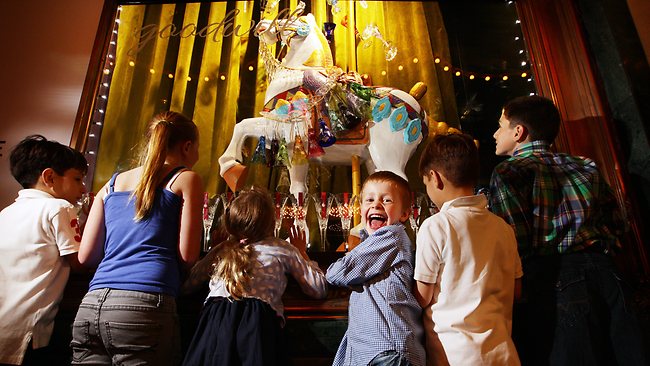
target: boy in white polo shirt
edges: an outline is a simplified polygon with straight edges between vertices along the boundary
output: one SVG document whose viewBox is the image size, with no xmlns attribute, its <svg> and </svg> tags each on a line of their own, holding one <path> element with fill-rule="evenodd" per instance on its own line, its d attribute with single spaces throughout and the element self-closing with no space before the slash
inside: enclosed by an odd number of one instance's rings
<svg viewBox="0 0 650 366">
<path fill-rule="evenodd" d="M 423 221 L 417 236 L 414 277 L 416 281 L 415 296 L 425 310 L 424 321 L 426 336 L 427 365 L 519 365 L 520 361 L 511 337 L 512 311 L 515 292 L 519 292 L 519 281 L 523 274 L 513 230 L 505 221 L 487 210 L 487 198 L 483 195 L 474 195 L 474 187 L 478 180 L 479 168 L 478 151 L 471 137 L 462 134 L 436 135 L 422 153 L 419 168 L 428 195 L 441 211 Z"/>
<path fill-rule="evenodd" d="M 74 204 L 81 198 L 85 191 L 83 180 L 87 170 L 87 162 L 83 155 L 69 147 L 54 141 L 49 141 L 38 134 L 23 139 L 12 151 L 10 157 L 11 173 L 24 189 L 20 190 L 15 202 L 0 212 L 0 319 L 0 364 L 51 364 L 53 353 L 48 347 L 59 303 L 69 276 L 71 266 L 78 268 L 77 254 L 81 237 Z"/>
</svg>

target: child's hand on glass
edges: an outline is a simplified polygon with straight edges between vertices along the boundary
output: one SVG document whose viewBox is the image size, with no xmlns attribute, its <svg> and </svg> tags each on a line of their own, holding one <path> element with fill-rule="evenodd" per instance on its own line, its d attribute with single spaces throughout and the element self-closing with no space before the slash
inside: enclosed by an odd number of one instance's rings
<svg viewBox="0 0 650 366">
<path fill-rule="evenodd" d="M 307 247 L 305 230 L 302 229 L 296 225 L 292 225 L 290 229 L 289 238 L 290 243 L 297 248 L 304 257 L 307 258 L 306 249 Z"/>
</svg>

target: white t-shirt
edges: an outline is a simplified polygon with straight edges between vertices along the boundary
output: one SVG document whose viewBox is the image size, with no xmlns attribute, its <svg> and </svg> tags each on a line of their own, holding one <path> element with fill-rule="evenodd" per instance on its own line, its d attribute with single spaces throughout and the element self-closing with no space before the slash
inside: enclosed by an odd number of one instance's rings
<svg viewBox="0 0 650 366">
<path fill-rule="evenodd" d="M 514 232 L 507 223 L 486 209 L 487 199 L 482 195 L 459 198 L 446 202 L 438 213 L 426 219 L 419 230 L 416 243 L 416 262 L 414 276 L 416 280 L 436 285 L 433 305 L 425 309 L 426 314 L 424 318 L 427 342 L 427 364 L 442 364 L 445 355 L 451 365 L 519 365 L 520 361 L 511 338 L 512 312 L 515 279 L 523 275 Z"/>
<path fill-rule="evenodd" d="M 64 256 L 78 251 L 81 237 L 74 206 L 62 199 L 58 199 L 45 192 L 34 189 L 19 190 L 19 195 L 15 202 L 0 212 L 0 302 L 0 363 L 21 363 L 30 339 L 34 348 L 47 346 L 51 337 L 54 321 L 63 292 L 69 276 L 70 268 Z"/>
</svg>

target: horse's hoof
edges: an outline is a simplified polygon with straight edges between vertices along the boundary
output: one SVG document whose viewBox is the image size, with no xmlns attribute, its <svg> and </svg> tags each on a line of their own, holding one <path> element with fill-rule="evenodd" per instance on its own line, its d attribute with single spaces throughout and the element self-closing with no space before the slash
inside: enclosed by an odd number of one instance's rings
<svg viewBox="0 0 650 366">
<path fill-rule="evenodd" d="M 234 192 L 238 191 L 243 187 L 246 182 L 248 172 L 248 168 L 245 166 L 240 164 L 236 164 L 226 171 L 223 175 L 223 177 L 227 184 L 230 189 Z"/>
</svg>

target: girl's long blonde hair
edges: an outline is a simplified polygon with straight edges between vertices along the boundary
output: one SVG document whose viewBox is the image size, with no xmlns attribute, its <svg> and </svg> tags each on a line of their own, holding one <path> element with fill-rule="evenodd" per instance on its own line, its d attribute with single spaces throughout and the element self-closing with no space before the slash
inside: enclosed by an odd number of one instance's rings
<svg viewBox="0 0 650 366">
<path fill-rule="evenodd" d="M 149 215 L 153 206 L 157 188 L 163 178 L 162 173 L 162 169 L 167 156 L 168 150 L 174 147 L 178 144 L 188 141 L 196 142 L 198 138 L 198 130 L 194 122 L 185 116 L 177 112 L 167 111 L 154 116 L 150 123 L 148 130 L 148 142 L 141 156 L 142 173 L 138 183 L 133 193 L 135 200 L 135 220 L 140 221 Z"/>
<path fill-rule="evenodd" d="M 240 299 L 250 292 L 250 285 L 252 277 L 252 271 L 255 265 L 256 257 L 252 244 L 271 235 L 275 224 L 274 207 L 271 197 L 267 191 L 261 188 L 254 187 L 249 190 L 241 192 L 239 196 L 228 206 L 223 216 L 223 224 L 230 237 L 222 246 L 218 253 L 213 276 L 224 281 L 227 290 L 233 298 Z"/>
</svg>

